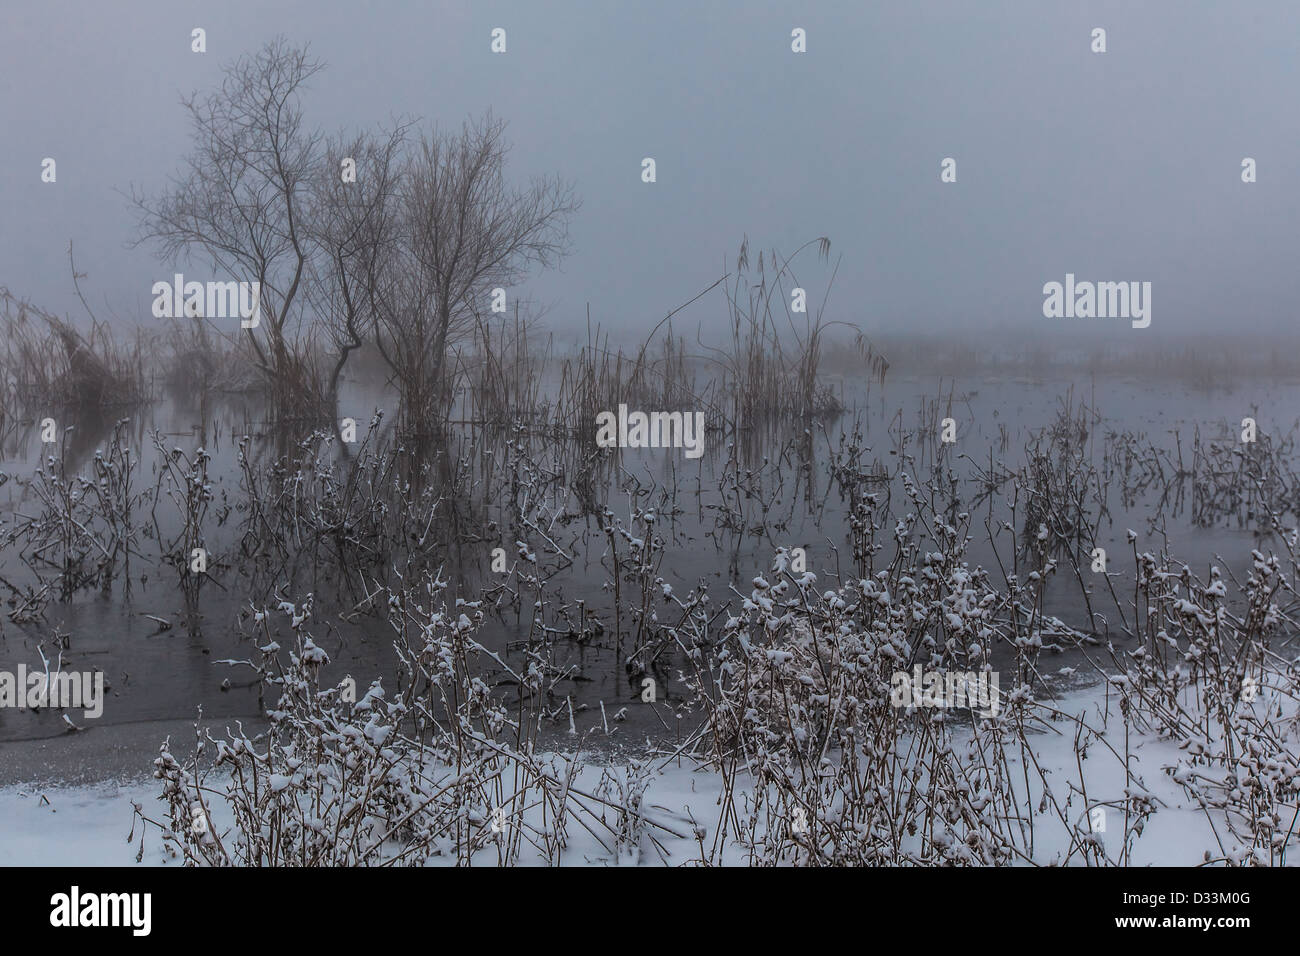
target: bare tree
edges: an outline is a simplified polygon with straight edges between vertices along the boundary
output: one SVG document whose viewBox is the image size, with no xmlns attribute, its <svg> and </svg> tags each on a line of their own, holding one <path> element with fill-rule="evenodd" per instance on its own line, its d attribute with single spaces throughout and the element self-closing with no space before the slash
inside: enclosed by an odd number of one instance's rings
<svg viewBox="0 0 1300 956">
<path fill-rule="evenodd" d="M 213 93 L 182 100 L 192 119 L 194 146 L 185 166 L 158 198 L 132 195 L 141 215 L 141 241 L 156 241 L 164 259 L 206 260 L 226 278 L 260 284 L 260 319 L 258 327 L 245 330 L 253 358 L 276 398 L 286 402 L 301 401 L 303 391 L 314 389 L 298 348 L 296 325 L 301 321 L 301 293 L 312 250 L 306 215 L 312 171 L 319 166 L 321 135 L 305 126 L 299 98 L 303 85 L 323 67 L 302 48 L 293 47 L 281 36 L 227 67 L 221 88 Z"/>
<path fill-rule="evenodd" d="M 369 287 L 376 324 L 376 343 L 401 387 L 406 424 L 414 429 L 443 420 L 449 411 L 452 386 L 449 347 L 474 327 L 477 315 L 486 310 L 491 289 L 516 284 L 534 268 L 551 266 L 568 252 L 568 217 L 580 207 L 571 186 L 557 178 L 539 178 L 520 188 L 508 184 L 504 168 L 509 150 L 503 138 L 505 123 L 488 115 L 478 121 L 467 121 L 459 132 L 435 132 L 422 137 L 418 149 L 406 164 L 400 187 L 398 208 L 370 247 Z"/>
<path fill-rule="evenodd" d="M 329 141 L 305 123 L 299 100 L 303 87 L 323 66 L 279 37 L 228 67 L 220 90 L 183 100 L 192 120 L 195 145 L 182 171 L 158 198 L 132 195 L 141 213 L 141 240 L 156 241 L 164 258 L 206 259 L 226 279 L 260 284 L 260 327 L 246 330 L 249 353 L 270 388 L 278 409 L 333 409 L 347 358 L 372 335 L 400 390 L 405 422 L 414 429 L 445 420 L 453 387 L 449 349 L 474 326 L 493 287 L 515 285 L 534 268 L 552 265 L 568 252 L 567 218 L 580 207 L 570 186 L 557 178 L 540 178 L 518 188 L 505 181 L 505 124 L 490 114 L 453 132 L 433 131 L 407 152 L 403 125 L 384 135 L 362 135 Z M 321 331 L 330 338 L 336 357 L 330 371 L 317 367 Z M 340 176 L 343 158 L 355 160 L 356 180 Z"/>
<path fill-rule="evenodd" d="M 394 231 L 390 222 L 395 214 L 406 126 L 398 124 L 390 133 L 375 135 L 365 133 L 330 141 L 325 146 L 319 171 L 313 178 L 312 236 L 316 251 L 306 293 L 315 318 L 331 338 L 336 357 L 328 381 L 328 397 L 332 407 L 337 403 L 340 377 L 351 354 L 364 345 L 376 323 L 371 292 L 378 262 L 382 261 Z M 345 159 L 352 162 L 356 178 L 345 179 L 341 172 Z"/>
</svg>

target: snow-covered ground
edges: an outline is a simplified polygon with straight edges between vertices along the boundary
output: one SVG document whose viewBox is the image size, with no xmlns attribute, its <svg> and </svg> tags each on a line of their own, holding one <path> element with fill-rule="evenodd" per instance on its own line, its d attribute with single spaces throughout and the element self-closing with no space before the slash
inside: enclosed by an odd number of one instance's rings
<svg viewBox="0 0 1300 956">
<path fill-rule="evenodd" d="M 127 843 L 132 821 L 132 801 L 151 801 L 156 794 L 155 782 L 149 778 L 126 785 L 106 783 L 92 785 L 27 787 L 11 786 L 0 790 L 0 866 L 118 866 L 134 863 L 135 848 Z"/>
<path fill-rule="evenodd" d="M 165 808 L 157 802 L 158 782 L 144 778 L 134 781 L 75 785 L 10 786 L 0 790 L 0 865 L 62 865 L 97 866 L 134 864 L 140 848 L 140 826 L 136 824 L 135 840 L 127 840 L 133 824 L 132 802 L 138 802 L 152 815 L 165 819 Z M 1216 857 L 1241 851 L 1227 844 L 1221 850 L 1211 820 L 1171 777 L 1170 770 L 1187 757 L 1174 742 L 1130 737 L 1131 777 L 1126 781 L 1121 761 L 1097 745 L 1082 763 L 1088 806 L 1122 799 L 1127 791 L 1148 794 L 1157 808 L 1133 843 L 1132 865 L 1193 865 L 1201 862 L 1207 849 Z M 702 830 L 705 846 L 711 845 L 718 824 L 721 777 L 672 760 L 656 767 L 641 803 L 645 815 L 680 836 L 658 830 L 640 839 L 639 846 L 614 847 L 575 825 L 563 861 L 570 865 L 666 864 L 688 865 L 701 859 L 699 836 Z M 1080 762 L 1075 758 L 1073 725 L 1062 721 L 1059 732 L 1033 735 L 1035 757 L 1045 767 L 1056 798 L 1063 802 L 1080 783 Z M 1034 860 L 1041 863 L 1053 863 L 1069 847 L 1064 826 L 1049 814 L 1035 816 Z M 1100 726 L 1101 689 L 1077 690 L 1058 705 L 1062 711 Z M 1110 859 L 1116 859 L 1125 825 L 1122 810 L 1110 809 L 1101 838 Z M 144 832 L 143 865 L 176 865 L 163 849 L 156 829 Z M 598 765 L 594 754 L 577 779 L 592 789 L 607 772 L 625 779 L 626 767 Z M 1071 801 L 1071 823 L 1086 827 L 1084 801 L 1076 792 Z M 1112 703 L 1109 743 L 1123 753 L 1123 731 L 1116 718 Z M 729 863 L 744 864 L 746 852 L 737 846 L 722 857 Z M 229 824 L 218 804 L 213 810 L 217 832 Z M 495 862 L 496 852 L 490 848 L 479 855 L 485 865 Z M 1033 789 L 1035 803 L 1042 792 Z"/>
</svg>

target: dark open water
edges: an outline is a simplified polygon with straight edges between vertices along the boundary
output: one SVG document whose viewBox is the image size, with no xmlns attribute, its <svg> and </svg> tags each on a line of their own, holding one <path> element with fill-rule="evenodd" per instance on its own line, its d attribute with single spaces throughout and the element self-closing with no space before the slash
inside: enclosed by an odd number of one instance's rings
<svg viewBox="0 0 1300 956">
<path fill-rule="evenodd" d="M 102 669 L 110 686 L 102 718 L 88 724 L 107 749 L 116 734 L 147 738 L 149 723 L 193 719 L 200 707 L 207 718 L 256 718 L 259 709 L 248 671 L 217 664 L 220 659 L 252 656 L 252 646 L 235 628 L 248 603 L 237 572 L 217 579 L 229 590 L 204 585 L 197 618 L 188 618 L 171 568 L 154 568 L 137 558 L 132 564 L 132 594 L 80 594 L 70 603 L 50 603 L 42 621 L 17 624 L 0 614 L 0 671 L 40 665 L 39 644 L 51 655 L 55 635 L 68 635 L 63 670 Z M 1262 431 L 1289 430 L 1300 415 L 1300 385 L 1259 382 L 1231 390 L 1204 391 L 1182 386 L 1080 378 L 1070 381 L 892 379 L 871 389 L 866 407 L 855 407 L 829 429 L 833 433 L 860 416 L 872 449 L 884 458 L 891 444 L 886 431 L 901 409 L 903 425 L 913 427 L 928 400 L 952 395 L 961 453 L 985 465 L 990 455 L 1018 465 L 1026 437 L 1056 418 L 1065 391 L 1099 409 L 1105 420 L 1093 431 L 1098 446 L 1105 429 L 1143 432 L 1155 443 L 1173 446 L 1171 431 L 1180 429 L 1185 453 L 1196 425 L 1207 438 L 1255 411 Z M 678 463 L 678 485 L 689 488 L 676 521 L 660 524 L 671 542 L 660 572 L 679 594 L 708 581 L 715 606 L 730 598 L 729 584 L 747 595 L 753 575 L 769 571 L 774 542 L 807 548 L 810 568 L 830 587 L 835 558 L 828 541 L 847 553 L 847 532 L 840 498 L 833 493 L 815 515 L 804 505 L 778 509 L 788 524 L 769 539 L 747 536 L 739 542 L 714 532 L 707 508 L 721 459 L 713 453 L 698 462 Z M 596 642 L 557 642 L 556 660 L 572 672 L 560 689 L 572 702 L 579 733 L 602 728 L 601 703 L 608 715 L 627 708 L 612 740 L 597 732 L 591 743 L 634 746 L 647 738 L 675 735 L 674 704 L 681 699 L 674 668 L 665 668 L 658 705 L 643 704 L 615 648 Z M 122 411 L 143 465 L 139 484 L 152 486 L 155 452 L 147 438 L 156 428 L 187 452 L 202 444 L 212 453 L 215 487 L 239 498 L 235 454 L 238 435 L 260 433 L 255 417 L 238 400 L 199 409 L 171 402 Z M 392 688 L 392 645 L 385 627 L 370 618 L 348 626 L 331 613 L 329 594 L 318 595 L 315 634 L 334 661 L 334 674 L 350 673 L 362 688 L 379 676 Z M 1241 568 L 1252 549 L 1268 542 L 1234 521 L 1212 528 L 1194 528 L 1186 511 L 1166 522 L 1172 551 L 1201 572 L 1212 562 Z M 35 427 L 12 433 L 0 451 L 0 470 L 12 478 L 0 487 L 0 519 L 7 523 L 33 506 L 15 476 L 29 476 L 44 452 Z M 0 709 L 0 763 L 18 742 L 49 738 L 43 758 L 57 765 L 64 726 L 58 714 Z M 612 620 L 611 594 L 601 587 L 608 575 L 600 560 L 604 537 L 592 534 L 593 547 L 557 580 L 569 602 L 581 597 L 596 614 Z M 1141 549 L 1160 547 L 1147 533 L 1153 502 L 1144 500 L 1128 511 L 1113 494 L 1101 541 L 1121 571 L 1131 564 L 1126 528 L 1139 532 Z M 1083 604 L 1072 581 L 1061 575 L 1052 585 L 1053 611 L 1070 623 L 1084 624 Z M 84 463 L 105 438 L 111 421 L 79 423 L 71 452 Z M 379 390 L 354 388 L 343 403 L 363 423 L 376 406 L 393 405 Z M 508 649 L 528 632 L 510 619 L 490 623 L 487 643 Z M 623 464 L 635 474 L 664 473 L 663 452 L 627 453 Z M 450 557 L 461 570 L 486 567 L 490 543 Z M 25 573 L 11 549 L 0 553 L 0 575 L 19 582 Z M 826 494 L 825 442 L 818 439 L 815 478 L 818 497 Z M 992 561 L 987 544 L 976 541 L 969 554 L 973 562 Z M 625 500 L 614 494 L 609 504 L 626 521 Z M 848 403 L 863 400 L 850 383 L 844 390 Z M 165 632 L 146 613 L 175 622 Z M 147 555 L 157 544 L 147 539 L 140 545 Z M 958 460 L 958 473 L 969 473 L 969 462 Z"/>
</svg>

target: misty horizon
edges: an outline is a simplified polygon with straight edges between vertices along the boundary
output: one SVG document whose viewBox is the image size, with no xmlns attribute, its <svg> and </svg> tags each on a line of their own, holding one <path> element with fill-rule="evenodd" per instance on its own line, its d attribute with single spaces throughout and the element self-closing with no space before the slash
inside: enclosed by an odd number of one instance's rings
<svg viewBox="0 0 1300 956">
<path fill-rule="evenodd" d="M 313 15 L 239 3 L 193 11 L 148 4 L 123 12 L 81 3 L 55 17 L 34 4 L 12 6 L 0 48 L 14 81 L 0 111 L 7 134 L 0 199 L 6 211 L 0 284 L 46 309 L 82 318 L 66 258 L 72 241 L 88 301 L 98 313 L 149 324 L 150 286 L 187 263 L 162 261 L 148 243 L 130 250 L 138 222 L 123 193 L 163 190 L 191 147 L 181 96 L 216 88 L 222 67 L 279 33 L 326 62 L 303 96 L 307 121 L 325 131 L 373 129 L 401 116 L 446 129 L 489 110 L 506 121 L 511 180 L 556 173 L 572 181 L 584 204 L 571 223 L 572 255 L 513 290 L 561 337 L 585 330 L 587 305 L 602 327 L 631 340 L 733 267 L 741 242 L 787 255 L 816 236 L 831 238 L 831 264 L 805 267 L 800 278 L 818 300 L 839 260 L 826 315 L 876 330 L 929 334 L 1066 330 L 1042 314 L 1043 285 L 1066 275 L 1153 283 L 1155 310 L 1149 329 L 1097 329 L 1096 335 L 1170 337 L 1229 330 L 1238 335 L 1287 333 L 1297 284 L 1287 238 L 1300 206 L 1290 185 L 1300 168 L 1300 117 L 1289 104 L 1300 34 L 1300 9 L 1281 3 L 1254 5 L 1249 18 L 1204 4 L 1096 5 L 1057 10 L 1030 3 L 932 4 L 877 10 L 852 8 L 784 12 L 777 4 L 714 7 L 702 12 L 634 5 L 580 7 L 560 21 L 524 4 L 385 10 L 363 17 L 345 5 L 313 6 Z M 708 296 L 679 315 L 679 328 L 721 329 L 720 300 Z M 490 31 L 508 30 L 508 54 L 489 52 Z M 790 30 L 806 29 L 808 53 L 791 55 Z M 1106 55 L 1089 51 L 1089 31 L 1107 29 Z M 207 53 L 190 52 L 190 29 L 206 29 Z M 57 183 L 40 181 L 43 157 L 58 160 Z M 955 157 L 957 182 L 940 183 L 940 162 Z M 1257 182 L 1241 182 L 1242 157 L 1258 162 Z M 655 158 L 657 182 L 641 182 L 640 163 Z"/>
</svg>

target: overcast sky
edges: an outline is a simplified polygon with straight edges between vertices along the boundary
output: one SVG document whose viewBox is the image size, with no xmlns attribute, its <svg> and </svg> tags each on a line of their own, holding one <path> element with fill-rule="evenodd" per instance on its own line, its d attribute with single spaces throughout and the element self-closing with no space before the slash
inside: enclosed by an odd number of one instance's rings
<svg viewBox="0 0 1300 956">
<path fill-rule="evenodd" d="M 310 119 L 323 128 L 369 127 L 402 113 L 449 125 L 490 108 L 508 121 L 515 175 L 557 172 L 572 180 L 585 204 L 573 223 L 574 253 L 559 272 L 535 278 L 524 291 L 549 306 L 548 322 L 563 329 L 582 324 L 585 303 L 604 325 L 640 331 L 711 283 L 734 260 L 741 238 L 786 252 L 821 234 L 844 256 L 828 313 L 866 327 L 979 330 L 992 324 L 1045 325 L 1042 285 L 1073 272 L 1079 279 L 1151 281 L 1155 330 L 1290 329 L 1300 288 L 1295 234 L 1300 204 L 1300 2 L 1273 2 L 901 2 L 436 2 L 219 0 L 151 2 L 6 0 L 0 13 L 0 211 L 0 283 L 41 305 L 79 317 L 65 256 L 72 238 L 93 306 L 148 321 L 151 283 L 173 273 L 151 248 L 127 249 L 136 221 L 120 191 L 159 189 L 188 150 L 188 122 L 178 98 L 216 85 L 222 64 L 281 32 L 328 63 L 304 100 Z M 688 318 L 721 329 L 722 301 L 715 297 L 692 308 Z M 811 257 L 800 278 L 814 291 L 827 277 Z M 1248 155 L 1258 162 L 1258 183 L 1242 184 L 1240 163 Z M 207 30 L 207 54 L 189 52 L 193 27 Z M 1090 52 L 1092 28 L 1106 28 L 1108 53 Z M 41 183 L 41 159 L 57 159 L 57 184 Z M 940 161 L 957 159 L 957 183 L 940 183 Z M 493 27 L 507 30 L 507 54 L 489 51 Z M 658 183 L 641 183 L 641 159 L 656 159 Z M 793 27 L 807 30 L 807 54 L 790 52 Z"/>
</svg>

